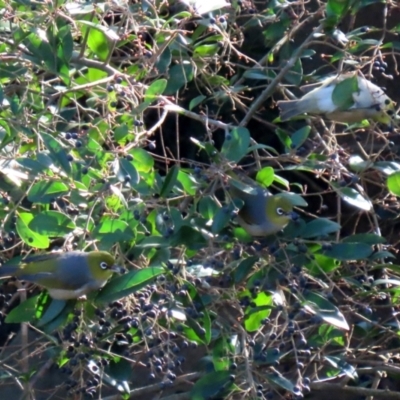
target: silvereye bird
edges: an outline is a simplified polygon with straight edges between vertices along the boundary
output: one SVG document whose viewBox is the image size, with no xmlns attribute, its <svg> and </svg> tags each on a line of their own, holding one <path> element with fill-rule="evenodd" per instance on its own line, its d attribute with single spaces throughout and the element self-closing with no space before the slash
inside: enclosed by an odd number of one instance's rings
<svg viewBox="0 0 400 400">
<path fill-rule="evenodd" d="M 293 210 L 293 205 L 288 198 L 281 194 L 274 195 L 258 186 L 254 187 L 244 186 L 240 183 L 241 189 L 235 182 L 231 180 L 229 191 L 233 199 L 237 198 L 243 201 L 244 205 L 240 210 L 237 218 L 239 223 L 247 233 L 253 236 L 266 236 L 274 234 L 281 230 L 292 220 L 297 218 L 297 214 Z"/>
<path fill-rule="evenodd" d="M 113 256 L 107 252 L 101 251 L 82 252 L 78 251 L 57 253 L 29 256 L 16 266 L 11 264 L 0 267 L 0 277 L 5 277 L 14 276 L 19 279 L 28 281 L 37 284 L 46 288 L 52 298 L 62 300 L 75 299 L 101 288 L 113 274 L 113 272 L 123 273 L 125 269 L 119 266 L 115 265 L 115 260 Z"/>
<path fill-rule="evenodd" d="M 395 103 L 385 94 L 383 90 L 371 82 L 360 76 L 355 73 L 349 73 L 328 78 L 321 82 L 303 87 L 306 90 L 313 89 L 298 100 L 280 101 L 277 104 L 281 111 L 281 120 L 285 121 L 300 114 L 307 113 L 317 115 L 325 115 L 328 119 L 345 123 L 354 123 L 359 122 L 365 119 L 371 119 L 383 123 L 387 125 L 391 125 L 395 107 Z M 340 92 L 333 93 L 334 91 L 340 83 Z M 338 99 L 342 103 L 338 104 Z"/>
</svg>

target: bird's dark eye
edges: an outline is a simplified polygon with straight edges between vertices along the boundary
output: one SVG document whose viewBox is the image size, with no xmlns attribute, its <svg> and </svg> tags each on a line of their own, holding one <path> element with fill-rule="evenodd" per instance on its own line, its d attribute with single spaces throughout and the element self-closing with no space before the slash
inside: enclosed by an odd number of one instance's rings
<svg viewBox="0 0 400 400">
<path fill-rule="evenodd" d="M 101 269 L 108 269 L 108 264 L 105 262 L 101 262 L 100 265 Z"/>
<path fill-rule="evenodd" d="M 392 102 L 388 99 L 385 100 L 385 105 L 388 105 Z"/>
<path fill-rule="evenodd" d="M 278 207 L 276 211 L 279 216 L 281 216 L 285 214 L 284 210 L 282 208 Z"/>
</svg>

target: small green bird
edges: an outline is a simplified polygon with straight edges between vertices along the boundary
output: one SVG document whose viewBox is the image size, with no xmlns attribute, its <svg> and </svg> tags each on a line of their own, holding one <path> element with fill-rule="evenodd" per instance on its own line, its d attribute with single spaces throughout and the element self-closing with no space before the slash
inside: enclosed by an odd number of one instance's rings
<svg viewBox="0 0 400 400">
<path fill-rule="evenodd" d="M 58 253 L 57 252 L 40 255 L 29 256 L 16 265 L 11 264 L 0 267 L 0 277 L 9 277 L 13 276 L 21 280 L 25 280 L 37 284 L 46 288 L 52 298 L 62 300 L 75 299 L 91 292 L 99 289 L 104 285 L 114 272 L 121 273 L 125 273 L 125 268 L 115 265 L 115 260 L 113 256 L 107 252 L 101 251 L 82 252 L 80 251 L 74 251 L 70 252 Z"/>
<path fill-rule="evenodd" d="M 381 88 L 356 73 L 347 73 L 345 74 L 328 78 L 319 83 L 305 86 L 301 89 L 306 90 L 313 89 L 298 100 L 278 101 L 277 104 L 281 111 L 281 120 L 284 121 L 301 114 L 307 113 L 317 115 L 325 115 L 328 119 L 345 123 L 354 123 L 359 122 L 365 119 L 370 119 L 387 125 L 391 125 L 393 118 L 395 108 L 395 104 L 384 92 Z"/>
<path fill-rule="evenodd" d="M 251 187 L 240 182 L 240 188 L 236 181 L 231 180 L 230 183 L 229 191 L 233 199 L 237 198 L 244 202 L 243 206 L 240 210 L 237 218 L 239 223 L 247 233 L 253 236 L 266 236 L 274 234 L 282 230 L 291 220 L 295 220 L 299 217 L 293 210 L 293 205 L 288 198 L 281 194 L 273 195 L 259 186 Z"/>
</svg>

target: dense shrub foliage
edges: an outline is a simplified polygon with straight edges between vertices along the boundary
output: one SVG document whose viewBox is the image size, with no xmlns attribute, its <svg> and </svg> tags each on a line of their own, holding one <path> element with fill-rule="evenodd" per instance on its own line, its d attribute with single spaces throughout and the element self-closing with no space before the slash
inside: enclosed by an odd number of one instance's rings
<svg viewBox="0 0 400 400">
<path fill-rule="evenodd" d="M 351 125 L 332 122 L 323 116 L 302 115 L 282 123 L 276 101 L 303 96 L 300 87 L 333 75 L 355 71 L 385 90 L 390 99 L 399 102 L 400 5 L 390 0 L 251 1 L 123 1 L 99 2 L 0 0 L 0 190 L 1 258 L 3 262 L 30 254 L 56 250 L 108 250 L 129 273 L 112 279 L 100 292 L 89 295 L 85 301 L 52 300 L 42 289 L 6 278 L 1 289 L 0 396 L 18 392 L 39 399 L 92 398 L 257 399 L 344 398 L 397 398 L 399 323 L 397 315 L 400 273 L 397 257 L 400 171 L 397 117 L 389 127 L 365 120 Z M 233 173 L 274 193 L 285 192 L 300 216 L 275 236 L 251 238 L 236 222 L 240 205 L 228 192 Z M 354 90 L 343 84 L 331 100 L 342 104 Z"/>
</svg>

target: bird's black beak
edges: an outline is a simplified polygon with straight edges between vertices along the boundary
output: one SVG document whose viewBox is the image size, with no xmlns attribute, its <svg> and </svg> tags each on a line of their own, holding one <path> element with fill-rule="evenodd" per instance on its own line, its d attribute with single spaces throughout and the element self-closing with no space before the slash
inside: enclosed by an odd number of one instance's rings
<svg viewBox="0 0 400 400">
<path fill-rule="evenodd" d="M 121 266 L 115 265 L 111 266 L 110 269 L 114 272 L 118 273 L 119 274 L 123 274 L 127 272 L 127 269 Z"/>
</svg>

